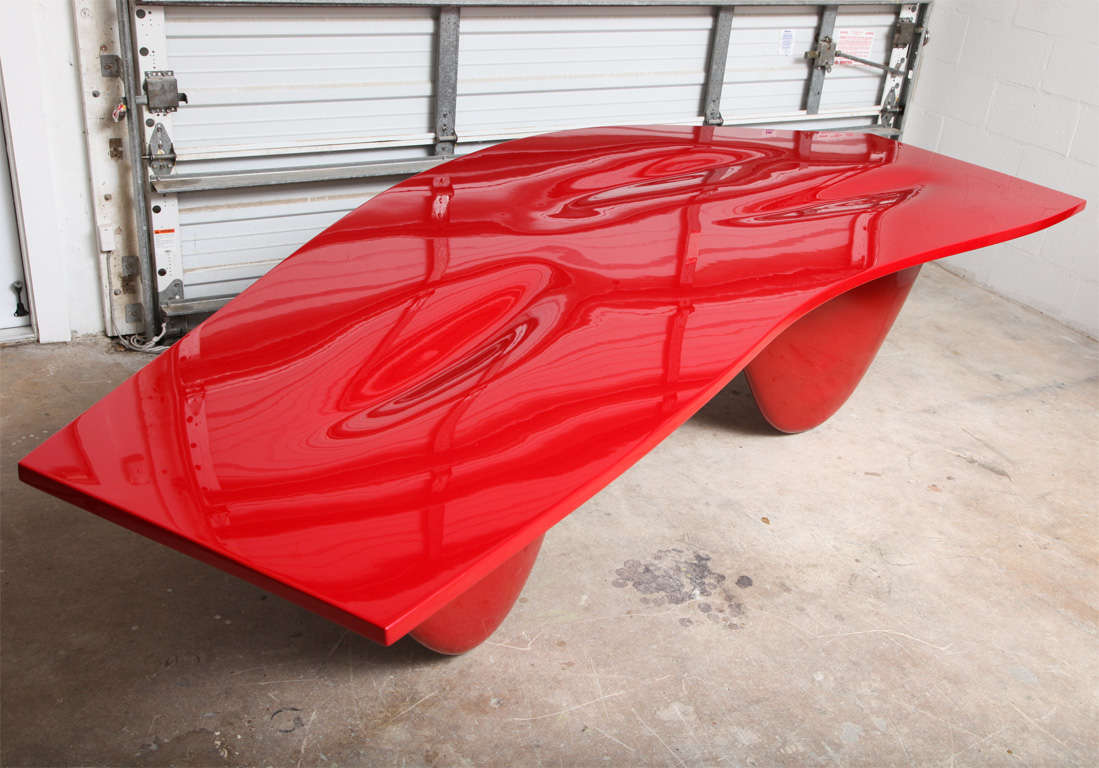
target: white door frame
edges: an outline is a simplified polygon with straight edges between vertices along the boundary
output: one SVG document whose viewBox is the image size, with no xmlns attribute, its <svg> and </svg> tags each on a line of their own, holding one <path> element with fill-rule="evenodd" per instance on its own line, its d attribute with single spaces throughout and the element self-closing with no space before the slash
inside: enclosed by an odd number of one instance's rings
<svg viewBox="0 0 1099 768">
<path fill-rule="evenodd" d="M 4 9 L 5 23 L 0 26 L 0 103 L 6 130 L 16 214 L 22 250 L 25 278 L 33 326 L 40 342 L 66 342 L 71 339 L 65 255 L 59 231 L 53 169 L 43 97 L 51 93 L 48 84 L 43 82 L 41 52 L 38 45 L 33 3 L 8 3 Z M 69 41 L 56 41 L 63 45 Z"/>
</svg>

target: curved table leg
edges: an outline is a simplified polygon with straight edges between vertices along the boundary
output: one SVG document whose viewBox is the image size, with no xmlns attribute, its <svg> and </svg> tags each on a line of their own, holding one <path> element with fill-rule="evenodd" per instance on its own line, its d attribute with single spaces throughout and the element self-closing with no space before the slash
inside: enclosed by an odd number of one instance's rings
<svg viewBox="0 0 1099 768">
<path fill-rule="evenodd" d="M 870 282 L 832 299 L 798 320 L 773 340 L 746 368 L 747 379 L 757 403 L 765 418 L 778 430 L 790 433 L 808 430 L 822 423 L 840 408 L 853 391 L 868 368 L 904 302 L 919 272 L 918 265 Z"/>
<path fill-rule="evenodd" d="M 426 647 L 441 654 L 455 655 L 464 653 L 479 645 L 493 633 L 508 614 L 526 582 L 544 537 L 539 537 L 468 590 L 450 602 L 410 633 L 413 638 Z"/>
</svg>

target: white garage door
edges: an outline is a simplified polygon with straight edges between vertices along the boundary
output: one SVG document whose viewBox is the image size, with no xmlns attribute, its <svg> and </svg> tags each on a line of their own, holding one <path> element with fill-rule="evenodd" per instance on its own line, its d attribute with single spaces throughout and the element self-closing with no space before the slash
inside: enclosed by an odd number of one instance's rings
<svg viewBox="0 0 1099 768">
<path fill-rule="evenodd" d="M 169 114 L 144 115 L 146 142 L 159 130 L 169 137 L 176 157 L 170 172 L 161 169 L 150 204 L 159 291 L 173 290 L 188 301 L 236 294 L 317 232 L 419 166 L 396 165 L 392 174 L 348 179 L 342 169 L 386 161 L 430 163 L 436 148 L 437 73 L 440 41 L 440 9 L 432 7 L 353 7 L 245 5 L 181 5 L 178 0 L 136 6 L 133 22 L 139 81 L 154 72 L 170 71 L 187 100 Z M 567 127 L 653 123 L 701 124 L 712 50 L 719 42 L 717 9 L 704 5 L 602 7 L 461 7 L 454 106 L 458 154 L 506 139 Z M 835 65 L 817 102 L 807 109 L 807 64 L 804 56 L 822 31 L 822 5 L 741 5 L 732 10 L 719 105 L 724 122 L 836 128 L 872 126 L 878 119 L 886 81 L 881 70 L 850 62 Z M 854 54 L 881 63 L 894 61 L 892 35 L 899 12 L 915 18 L 916 4 L 839 4 L 832 36 Z"/>
</svg>

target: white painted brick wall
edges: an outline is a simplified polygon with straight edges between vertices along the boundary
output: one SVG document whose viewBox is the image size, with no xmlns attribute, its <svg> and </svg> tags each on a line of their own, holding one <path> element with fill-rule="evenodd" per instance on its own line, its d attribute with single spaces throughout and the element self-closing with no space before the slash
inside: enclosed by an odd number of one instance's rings
<svg viewBox="0 0 1099 768">
<path fill-rule="evenodd" d="M 926 49 L 920 80 L 906 127 L 905 141 L 1088 199 L 1088 208 L 1070 220 L 1028 237 L 946 259 L 946 266 L 1001 294 L 1031 306 L 1093 336 L 1099 338 L 1099 0 L 936 0 L 931 21 L 932 39 Z"/>
</svg>

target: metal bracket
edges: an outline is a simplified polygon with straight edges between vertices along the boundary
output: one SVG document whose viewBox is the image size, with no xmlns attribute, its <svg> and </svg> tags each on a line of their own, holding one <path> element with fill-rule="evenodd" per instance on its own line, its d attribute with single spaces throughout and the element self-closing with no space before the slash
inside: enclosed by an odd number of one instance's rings
<svg viewBox="0 0 1099 768">
<path fill-rule="evenodd" d="M 898 20 L 893 30 L 892 45 L 893 48 L 906 48 L 924 31 L 913 20 Z"/>
<path fill-rule="evenodd" d="M 703 105 L 704 124 L 720 126 L 724 121 L 720 107 L 731 35 L 731 29 L 734 9 L 730 5 L 718 8 L 714 19 L 711 39 Z"/>
<path fill-rule="evenodd" d="M 176 161 L 173 143 L 163 123 L 157 123 L 153 130 L 149 140 L 147 159 L 152 170 L 158 177 L 171 173 Z"/>
<path fill-rule="evenodd" d="M 907 51 L 907 60 L 905 64 L 907 76 L 894 85 L 897 89 L 895 100 L 895 113 L 890 115 L 892 127 L 902 132 L 905 124 L 907 107 L 920 73 L 922 50 L 928 43 L 930 38 L 930 20 L 932 3 L 922 2 L 911 7 L 910 14 L 915 17 L 915 28 L 916 36 Z"/>
<path fill-rule="evenodd" d="M 200 315 L 207 315 L 216 312 L 234 298 L 233 296 L 217 296 L 213 297 L 185 300 L 174 300 L 166 302 L 161 305 L 162 313 L 169 318 L 179 318 Z"/>
<path fill-rule="evenodd" d="M 805 53 L 806 58 L 809 63 L 809 77 L 806 85 L 805 100 L 805 112 L 810 115 L 819 113 L 821 100 L 826 74 L 831 71 L 835 56 L 835 44 L 833 36 L 839 9 L 838 4 L 828 4 L 819 8 L 819 19 L 815 36 L 816 42 L 814 49 Z"/>
<path fill-rule="evenodd" d="M 448 157 L 453 155 L 457 138 L 455 124 L 456 116 L 458 58 L 460 27 L 460 9 L 455 6 L 443 6 L 439 12 L 436 29 L 436 54 L 434 80 L 435 141 L 433 151 L 435 155 Z"/>
<path fill-rule="evenodd" d="M 102 53 L 99 58 L 100 62 L 101 76 L 109 78 L 120 78 L 122 75 L 122 66 L 121 57 L 116 54 Z"/>
<path fill-rule="evenodd" d="M 139 324 L 146 339 L 153 339 L 158 334 L 157 315 L 156 281 L 152 254 L 146 191 L 148 181 L 146 171 L 139 159 L 144 150 L 143 129 L 136 113 L 138 100 L 142 95 L 138 91 L 139 78 L 135 75 L 133 24 L 133 0 L 115 0 L 115 17 L 122 64 L 122 84 L 126 102 L 135 112 L 132 119 L 126 120 L 127 145 L 131 161 L 128 165 L 130 176 L 130 191 L 132 198 L 133 222 L 136 226 L 137 261 L 140 304 L 143 309 Z"/>
<path fill-rule="evenodd" d="M 186 94 L 179 93 L 177 80 L 173 71 L 169 70 L 148 71 L 142 86 L 146 96 L 146 105 L 148 110 L 157 114 L 166 114 L 177 111 L 180 103 L 187 102 Z"/>
<path fill-rule="evenodd" d="M 234 296 L 218 296 L 188 300 L 184 298 L 184 285 L 180 279 L 174 279 L 168 285 L 158 296 L 161 313 L 168 318 L 184 318 L 196 315 L 207 315 L 217 311 L 231 300 Z"/>
<path fill-rule="evenodd" d="M 879 119 L 882 126 L 889 128 L 895 128 L 895 124 L 900 111 L 898 101 L 898 88 L 895 84 L 889 91 L 883 100 L 881 115 Z"/>
<path fill-rule="evenodd" d="M 420 173 L 448 160 L 448 156 L 440 154 L 436 156 L 409 160 L 373 161 L 357 163 L 313 165 L 290 168 L 245 169 L 238 171 L 203 173 L 183 173 L 151 179 L 153 190 L 162 194 L 211 190 L 244 188 L 295 183 L 307 183 Z"/>
<path fill-rule="evenodd" d="M 823 70 L 827 72 L 831 72 L 837 53 L 835 43 L 830 36 L 824 36 L 819 40 L 814 48 L 805 52 L 805 58 L 810 61 L 814 68 Z"/>
<path fill-rule="evenodd" d="M 164 304 L 170 302 L 184 299 L 184 287 L 181 279 L 173 279 L 163 291 L 159 292 L 158 297 L 160 304 Z"/>
</svg>

